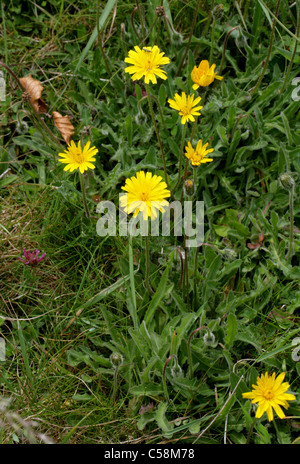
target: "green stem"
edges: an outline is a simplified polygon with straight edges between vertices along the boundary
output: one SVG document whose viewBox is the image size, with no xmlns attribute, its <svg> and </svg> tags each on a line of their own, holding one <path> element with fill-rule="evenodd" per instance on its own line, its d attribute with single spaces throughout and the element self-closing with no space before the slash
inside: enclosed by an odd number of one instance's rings
<svg viewBox="0 0 300 464">
<path fill-rule="evenodd" d="M 289 246 L 288 251 L 286 257 L 287 260 L 289 260 L 292 254 L 293 248 L 294 227 L 294 186 L 291 187 L 289 191 L 289 200 L 290 220 L 290 227 Z"/>
<path fill-rule="evenodd" d="M 166 380 L 166 368 L 171 359 L 174 358 L 176 359 L 176 363 L 177 361 L 177 356 L 174 354 L 167 358 L 167 360 L 164 365 L 162 376 L 164 392 L 165 398 L 168 403 L 170 401 L 167 387 Z"/>
<path fill-rule="evenodd" d="M 99 22 L 100 4 L 97 6 L 96 17 L 97 35 L 98 43 L 101 53 L 105 66 L 106 70 L 110 77 L 111 73 L 110 67 L 104 50 L 104 48 L 102 42 L 102 38 L 100 29 L 99 24 Z"/>
<path fill-rule="evenodd" d="M 165 181 L 167 185 L 169 189 L 169 184 L 167 172 L 166 165 L 164 150 L 158 128 L 155 118 L 151 97 L 149 84 L 145 83 L 148 101 L 150 111 L 155 130 L 159 144 L 163 163 L 164 174 L 165 176 Z"/>
<path fill-rule="evenodd" d="M 213 0 L 211 5 L 210 9 L 205 26 L 202 32 L 201 37 L 204 37 L 209 27 L 211 21 L 212 13 L 212 12 L 214 8 L 214 0 Z"/>
<path fill-rule="evenodd" d="M 188 41 L 182 58 L 178 68 L 177 75 L 178 77 L 181 73 L 181 70 L 183 66 L 183 64 L 189 49 L 195 25 L 197 17 L 198 9 L 200 2 L 201 1 L 197 0 L 197 2 L 195 10 L 193 13 L 193 21 L 190 29 Z"/>
<path fill-rule="evenodd" d="M 138 329 L 137 307 L 136 300 L 135 287 L 134 274 L 133 255 L 132 236 L 130 233 L 129 238 L 129 267 L 130 281 L 131 297 L 133 309 L 132 320 L 133 318 L 133 324 L 135 329 Z"/>
<path fill-rule="evenodd" d="M 252 91 L 251 90 L 250 96 L 252 97 L 257 90 L 264 76 L 269 60 L 272 48 L 274 32 L 275 30 L 276 21 L 278 13 L 281 0 L 278 0 L 277 3 L 276 7 L 275 16 L 273 20 L 272 29 L 271 33 L 269 46 L 267 56 L 265 60 L 262 72 L 259 79 L 258 79 L 257 83 Z"/>
<path fill-rule="evenodd" d="M 193 277 L 194 283 L 194 296 L 193 298 L 194 310 L 196 313 L 197 307 L 197 282 L 198 284 L 197 277 L 197 262 L 198 254 L 200 247 L 197 247 L 195 251 L 194 269 L 194 273 Z"/>
<path fill-rule="evenodd" d="M 222 55 L 221 63 L 219 69 L 219 74 L 223 73 L 222 72 L 225 59 L 225 54 L 227 47 L 228 40 L 231 33 L 236 29 L 240 27 L 239 25 L 234 27 L 226 34 L 226 36 L 224 42 L 223 48 Z"/>
<path fill-rule="evenodd" d="M 112 402 L 114 403 L 116 398 L 117 388 L 117 381 L 118 367 L 115 367 L 114 371 L 113 380 L 113 385 Z"/>
<path fill-rule="evenodd" d="M 184 236 L 184 258 L 185 256 L 184 263 L 184 283 L 185 285 L 184 290 L 186 294 L 186 301 L 188 308 L 189 306 L 189 281 L 188 268 L 189 250 L 187 246 L 186 245 L 186 236 Z"/>
<path fill-rule="evenodd" d="M 189 373 L 188 375 L 190 379 L 192 378 L 193 374 L 193 364 L 192 360 L 191 343 L 193 336 L 197 333 L 202 330 L 206 330 L 209 331 L 209 329 L 205 326 L 201 326 L 193 331 L 189 337 L 187 343 L 188 362 L 189 366 Z"/>
<path fill-rule="evenodd" d="M 79 175 L 81 188 L 83 199 L 83 201 L 85 212 L 86 217 L 90 219 L 90 214 L 89 209 L 87 204 L 86 191 L 83 176 L 83 175 L 79 170 Z"/>
<path fill-rule="evenodd" d="M 147 234 L 145 237 L 145 275 L 146 287 L 148 291 L 149 294 L 153 296 L 154 292 L 151 286 L 150 281 L 150 260 L 149 243 L 149 239 Z"/>
<path fill-rule="evenodd" d="M 195 120 L 193 124 L 192 131 L 190 137 L 190 142 L 192 143 L 195 131 L 197 124 L 197 118 L 195 118 Z M 188 158 L 186 158 L 185 163 L 183 179 L 186 179 L 187 175 L 188 162 Z M 183 196 L 184 189 L 182 188 L 180 201 L 182 204 Z"/>
<path fill-rule="evenodd" d="M 136 3 L 138 11 L 140 22 L 142 30 L 142 39 L 144 39 L 145 35 L 145 30 L 143 18 L 142 19 L 141 7 L 138 0 L 136 0 Z"/>
<path fill-rule="evenodd" d="M 294 48 L 292 54 L 286 74 L 284 80 L 283 84 L 280 90 L 280 93 L 282 93 L 285 86 L 292 67 L 297 48 L 298 42 L 299 41 L 295 40 Z M 298 39 L 299 34 L 300 22 L 300 5 L 298 5 L 297 28 L 296 26 L 296 36 Z"/>
<path fill-rule="evenodd" d="M 251 425 L 248 433 L 247 438 L 246 444 L 249 444 L 250 442 L 251 437 L 253 432 L 256 421 L 256 417 L 254 417 L 254 418 Z"/>
<path fill-rule="evenodd" d="M 186 132 L 186 124 L 184 124 L 182 130 L 182 137 L 180 150 L 180 154 L 178 168 L 178 174 L 177 181 L 175 185 L 172 189 L 172 192 L 174 192 L 181 180 L 181 176 L 183 157 L 184 147 Z"/>
<path fill-rule="evenodd" d="M 213 59 L 213 54 L 214 40 L 215 26 L 216 22 L 215 17 L 213 20 L 211 36 L 211 42 L 210 57 L 209 62 L 211 66 Z"/>
</svg>

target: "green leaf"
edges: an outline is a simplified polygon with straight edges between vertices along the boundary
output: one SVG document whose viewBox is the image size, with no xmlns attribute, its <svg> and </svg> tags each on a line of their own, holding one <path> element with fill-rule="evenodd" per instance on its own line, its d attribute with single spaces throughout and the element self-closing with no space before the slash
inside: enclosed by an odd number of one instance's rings
<svg viewBox="0 0 300 464">
<path fill-rule="evenodd" d="M 127 137 L 128 147 L 131 147 L 132 145 L 132 140 L 133 130 L 132 123 L 132 119 L 130 114 L 129 113 L 126 117 L 125 122 L 125 128 Z"/>
<path fill-rule="evenodd" d="M 167 92 L 166 87 L 164 84 L 161 84 L 159 90 L 158 99 L 161 106 L 164 107 L 165 105 L 166 100 L 167 96 Z"/>
<path fill-rule="evenodd" d="M 156 422 L 163 432 L 170 432 L 173 430 L 174 426 L 173 424 L 170 424 L 165 415 L 165 414 L 167 410 L 168 404 L 164 402 L 163 402 L 158 405 L 156 416 Z"/>
<path fill-rule="evenodd" d="M 141 385 L 134 386 L 129 389 L 130 394 L 134 396 L 158 396 L 163 394 L 164 393 L 163 388 L 162 386 L 155 384 L 149 382 Z"/>
<path fill-rule="evenodd" d="M 235 314 L 231 313 L 229 313 L 227 319 L 227 329 L 226 342 L 226 346 L 227 348 L 231 347 L 234 341 L 237 331 L 237 320 Z"/>
<path fill-rule="evenodd" d="M 213 226 L 215 230 L 216 234 L 222 237 L 227 237 L 229 230 L 230 232 L 230 227 L 226 225 L 213 225 Z"/>
<path fill-rule="evenodd" d="M 168 285 L 167 286 L 169 273 L 173 261 L 174 253 L 173 251 L 170 256 L 168 264 L 162 275 L 157 289 L 151 301 L 144 317 L 144 320 L 147 326 L 151 319 L 156 309 L 159 305 L 160 302 L 165 296 L 168 291 L 167 289 Z M 174 284 L 171 285 L 174 286 Z"/>
</svg>

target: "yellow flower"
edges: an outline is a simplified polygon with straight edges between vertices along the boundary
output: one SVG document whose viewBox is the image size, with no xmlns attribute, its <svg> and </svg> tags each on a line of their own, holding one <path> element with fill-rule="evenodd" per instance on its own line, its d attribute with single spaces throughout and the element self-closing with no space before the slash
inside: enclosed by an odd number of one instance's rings
<svg viewBox="0 0 300 464">
<path fill-rule="evenodd" d="M 145 83 L 148 84 L 150 80 L 153 84 L 157 84 L 156 76 L 157 76 L 163 79 L 167 79 L 166 72 L 159 67 L 162 65 L 168 64 L 171 60 L 167 57 L 164 57 L 164 52 L 160 52 L 160 49 L 156 45 L 152 47 L 144 47 L 141 49 L 137 46 L 134 47 L 135 51 L 131 49 L 128 54 L 129 56 L 125 58 L 125 62 L 129 63 L 133 66 L 126 67 L 125 71 L 132 75 L 132 80 L 140 80 L 144 75 L 145 79 Z"/>
<path fill-rule="evenodd" d="M 59 162 L 66 164 L 63 170 L 72 172 L 77 169 L 82 173 L 90 168 L 90 169 L 94 169 L 95 167 L 91 162 L 96 161 L 94 157 L 98 152 L 98 149 L 95 147 L 90 148 L 91 141 L 87 142 L 83 149 L 81 147 L 81 142 L 79 141 L 77 147 L 74 141 L 71 141 L 64 153 L 58 153 L 63 158 L 59 159 Z"/>
<path fill-rule="evenodd" d="M 170 204 L 164 199 L 170 197 L 171 193 L 167 188 L 167 184 L 163 180 L 161 176 L 154 175 L 150 172 L 145 173 L 144 171 L 136 172 L 136 177 L 133 177 L 126 179 L 125 186 L 120 187 L 128 193 L 126 193 L 120 197 L 120 204 L 127 214 L 133 213 L 135 217 L 141 210 L 145 221 L 149 216 L 154 220 L 157 216 L 157 209 L 162 212 L 165 211 L 164 207 L 166 207 Z"/>
<path fill-rule="evenodd" d="M 281 373 L 276 379 L 274 372 L 270 377 L 267 371 L 265 374 L 262 374 L 261 378 L 257 377 L 257 385 L 252 385 L 253 389 L 251 392 L 243 393 L 243 398 L 252 399 L 252 403 L 258 403 L 258 408 L 256 412 L 256 417 L 259 418 L 266 412 L 268 417 L 269 422 L 273 420 L 273 408 L 281 420 L 285 415 L 280 406 L 282 406 L 287 409 L 289 406 L 287 401 L 291 401 L 297 399 L 294 395 L 286 392 L 290 386 L 288 382 L 282 383 L 286 373 Z"/>
<path fill-rule="evenodd" d="M 168 102 L 171 108 L 176 109 L 181 117 L 181 123 L 184 124 L 190 119 L 193 123 L 195 120 L 194 116 L 199 116 L 201 113 L 198 111 L 204 107 L 202 106 L 195 106 L 201 101 L 201 97 L 197 97 L 194 101 L 195 94 L 186 96 L 184 91 L 180 97 L 179 94 L 175 94 L 175 100 L 168 99 Z"/>
<path fill-rule="evenodd" d="M 213 161 L 213 159 L 211 158 L 206 158 L 207 154 L 213 152 L 214 150 L 213 148 L 209 149 L 205 149 L 208 145 L 208 142 L 204 145 L 202 145 L 202 140 L 200 139 L 197 144 L 196 149 L 197 150 L 194 150 L 190 142 L 188 142 L 188 146 L 185 147 L 186 151 L 185 155 L 190 161 L 193 166 L 198 166 L 203 163 L 207 163 Z"/>
<path fill-rule="evenodd" d="M 207 86 L 211 84 L 214 80 L 215 79 L 221 80 L 224 78 L 220 76 L 218 76 L 214 71 L 216 66 L 214 63 L 210 68 L 209 66 L 209 62 L 206 60 L 202 60 L 198 68 L 195 65 L 191 73 L 191 78 L 194 83 L 193 88 L 195 90 L 201 87 Z"/>
</svg>

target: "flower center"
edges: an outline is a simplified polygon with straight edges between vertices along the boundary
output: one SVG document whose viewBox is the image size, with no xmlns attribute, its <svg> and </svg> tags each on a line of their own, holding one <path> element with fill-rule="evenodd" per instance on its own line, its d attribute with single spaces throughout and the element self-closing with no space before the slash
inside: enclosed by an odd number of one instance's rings
<svg viewBox="0 0 300 464">
<path fill-rule="evenodd" d="M 267 390 L 264 394 L 265 399 L 270 400 L 274 397 L 274 394 L 272 390 Z"/>
<path fill-rule="evenodd" d="M 76 162 L 80 164 L 81 163 L 84 161 L 84 158 L 81 151 L 76 151 L 78 152 L 73 153 L 74 158 Z"/>
<path fill-rule="evenodd" d="M 203 158 L 203 156 L 201 152 L 200 153 L 197 151 L 194 152 L 194 157 L 196 158 L 200 158 L 201 161 Z"/>
<path fill-rule="evenodd" d="M 151 71 L 152 67 L 152 63 L 151 60 L 148 59 L 146 63 L 145 64 L 146 71 Z"/>
<path fill-rule="evenodd" d="M 189 115 L 191 111 L 191 110 L 190 106 L 186 104 L 187 105 L 182 106 L 181 111 L 182 115 Z"/>
<path fill-rule="evenodd" d="M 141 200 L 145 202 L 146 201 L 148 200 L 148 194 L 145 192 L 141 192 Z"/>
</svg>

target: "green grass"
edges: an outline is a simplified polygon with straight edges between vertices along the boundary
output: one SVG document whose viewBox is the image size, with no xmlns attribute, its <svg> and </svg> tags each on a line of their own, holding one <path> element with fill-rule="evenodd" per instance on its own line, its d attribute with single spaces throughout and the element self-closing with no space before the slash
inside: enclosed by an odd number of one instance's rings
<svg viewBox="0 0 300 464">
<path fill-rule="evenodd" d="M 98 11 L 93 1 L 10 2 L 1 8 L 0 59 L 20 78 L 29 74 L 42 83 L 47 112 L 43 120 L 60 142 L 54 141 L 35 117 L 11 74 L 2 67 L 6 81 L 6 100 L 0 102 L 0 252 L 0 335 L 6 343 L 6 361 L 0 361 L 0 443 L 7 443 L 211 443 L 245 443 L 255 414 L 250 401 L 241 398 L 262 372 L 284 372 L 297 401 L 290 402 L 286 419 L 268 423 L 265 415 L 256 422 L 249 442 L 257 444 L 299 443 L 299 364 L 292 355 L 299 332 L 299 145 L 300 141 L 299 102 L 294 96 L 293 80 L 298 74 L 299 8 L 286 0 L 281 0 L 274 26 L 273 43 L 269 43 L 277 1 L 227 1 L 211 13 L 210 2 L 163 1 L 170 22 L 156 17 L 155 10 L 160 1 L 143 2 L 144 30 L 134 1 L 102 2 Z M 186 125 L 186 143 L 192 135 L 194 144 L 201 138 L 214 148 L 212 163 L 202 164 L 196 173 L 196 198 L 205 202 L 205 235 L 203 247 L 190 249 L 185 273 L 182 257 L 184 246 L 182 237 L 150 237 L 150 280 L 156 294 L 150 296 L 145 286 L 145 242 L 142 237 L 100 236 L 96 234 L 97 205 L 102 199 L 116 203 L 125 179 L 144 169 L 163 176 L 163 164 L 146 98 L 142 100 L 143 82 L 133 83 L 124 71 L 124 60 L 129 50 L 139 43 L 145 29 L 150 34 L 144 44 L 158 45 L 170 59 L 168 79 L 150 87 L 171 186 L 176 185 L 182 135 L 181 121 L 166 101 L 177 92 L 191 92 L 191 70 L 203 59 L 210 59 L 224 79 L 198 91 L 203 107 L 196 126 Z M 85 217 L 78 175 L 66 173 L 56 159 L 66 146 L 51 117 L 53 110 L 69 116 L 75 130 L 74 140 L 90 141 L 99 149 L 95 169 L 84 176 L 92 221 Z M 25 266 L 18 260 L 24 249 L 45 251 L 47 257 L 35 267 Z M 286 172 L 294 179 L 293 228 L 291 233 L 290 195 L 279 178 Z M 121 363 L 115 366 L 111 354 L 121 354 Z M 174 198 L 179 199 L 182 191 L 178 187 Z M 213 340 L 204 336 L 211 331 Z"/>
</svg>

